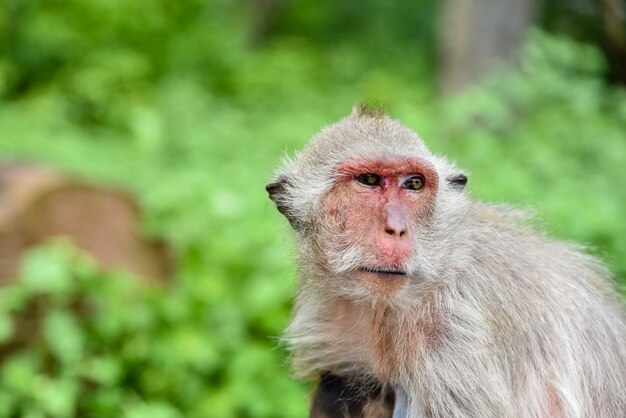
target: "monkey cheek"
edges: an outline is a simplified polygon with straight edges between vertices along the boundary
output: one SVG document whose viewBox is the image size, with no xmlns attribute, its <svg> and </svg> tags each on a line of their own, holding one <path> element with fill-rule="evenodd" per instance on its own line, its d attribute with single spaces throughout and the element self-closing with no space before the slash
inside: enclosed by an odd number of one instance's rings
<svg viewBox="0 0 626 418">
<path fill-rule="evenodd" d="M 339 233 L 344 232 L 347 228 L 346 222 L 346 218 L 343 210 L 337 207 L 331 207 L 326 210 L 325 224 L 332 230 L 335 230 L 335 233 Z"/>
</svg>

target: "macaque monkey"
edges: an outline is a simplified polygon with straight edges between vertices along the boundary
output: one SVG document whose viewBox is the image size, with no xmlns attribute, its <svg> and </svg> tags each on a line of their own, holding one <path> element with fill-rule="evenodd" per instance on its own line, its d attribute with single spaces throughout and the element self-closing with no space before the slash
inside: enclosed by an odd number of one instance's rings
<svg viewBox="0 0 626 418">
<path fill-rule="evenodd" d="M 295 231 L 300 275 L 293 317 L 284 337 L 293 351 L 293 367 L 300 377 L 320 381 L 313 400 L 311 417 L 478 418 L 609 418 L 626 418 L 626 322 L 622 303 L 604 266 L 577 246 L 548 238 L 530 227 L 520 210 L 472 201 L 464 189 L 467 176 L 445 158 L 432 154 L 416 134 L 380 111 L 357 107 L 351 115 L 322 130 L 295 159 L 286 161 L 266 190 Z"/>
</svg>

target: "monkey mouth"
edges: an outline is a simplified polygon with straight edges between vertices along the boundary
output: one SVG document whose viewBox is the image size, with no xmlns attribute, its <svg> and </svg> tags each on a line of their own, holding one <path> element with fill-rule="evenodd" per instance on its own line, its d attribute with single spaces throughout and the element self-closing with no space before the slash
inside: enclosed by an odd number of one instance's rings
<svg viewBox="0 0 626 418">
<path fill-rule="evenodd" d="M 407 272 L 404 270 L 400 268 L 369 268 L 366 267 L 358 269 L 362 272 L 384 275 L 406 276 Z"/>
</svg>

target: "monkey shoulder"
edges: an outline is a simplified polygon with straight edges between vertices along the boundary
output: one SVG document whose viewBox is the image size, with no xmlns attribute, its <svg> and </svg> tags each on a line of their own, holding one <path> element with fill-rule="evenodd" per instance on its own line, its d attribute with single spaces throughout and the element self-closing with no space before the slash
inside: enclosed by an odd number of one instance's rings
<svg viewBox="0 0 626 418">
<path fill-rule="evenodd" d="M 531 221 L 532 217 L 526 212 L 504 206 L 477 204 L 472 208 L 471 215 L 474 221 L 470 249 L 471 259 L 465 272 L 455 284 L 461 298 L 470 296 L 477 301 L 488 318 L 495 335 L 501 335 L 503 348 L 520 338 L 524 339 L 534 334 L 546 336 L 569 338 L 566 334 L 557 329 L 546 332 L 546 324 L 557 324 L 564 317 L 570 318 L 571 332 L 599 318 L 611 318 L 619 324 L 616 328 L 623 331 L 624 315 L 623 306 L 609 271 L 600 261 L 587 253 L 583 247 L 549 237 L 537 230 Z"/>
<path fill-rule="evenodd" d="M 532 216 L 525 212 L 511 207 L 482 204 L 475 204 L 471 212 L 473 229 L 469 241 L 469 262 L 457 286 L 468 287 L 467 291 L 483 296 L 486 304 L 497 299 L 500 311 L 504 309 L 535 312 L 568 309 L 574 305 L 580 309 L 598 303 L 620 310 L 619 296 L 609 270 L 597 259 L 591 255 L 581 246 L 551 238 L 539 231 L 532 222 Z"/>
<path fill-rule="evenodd" d="M 589 254 L 583 246 L 549 237 L 538 229 L 532 213 L 509 206 L 476 203 L 470 214 L 473 227 L 469 246 L 473 262 L 480 266 L 487 267 L 500 279 L 509 276 L 516 279 L 537 279 L 553 275 L 568 281 L 585 281 L 606 290 L 606 284 L 611 281 L 611 275 L 606 267 L 598 260 Z"/>
</svg>

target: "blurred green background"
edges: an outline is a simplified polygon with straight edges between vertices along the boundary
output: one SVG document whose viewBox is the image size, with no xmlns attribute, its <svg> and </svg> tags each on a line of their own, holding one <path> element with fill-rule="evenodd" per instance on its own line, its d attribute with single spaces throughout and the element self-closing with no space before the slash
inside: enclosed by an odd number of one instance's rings
<svg viewBox="0 0 626 418">
<path fill-rule="evenodd" d="M 290 377 L 288 356 L 278 339 L 287 322 L 296 277 L 288 225 L 266 197 L 264 186 L 284 154 L 299 149 L 320 127 L 348 114 L 353 105 L 363 102 L 383 103 L 389 113 L 417 131 L 435 151 L 446 154 L 470 172 L 469 190 L 477 199 L 513 203 L 536 211 L 541 227 L 555 237 L 584 244 L 611 267 L 622 287 L 626 284 L 626 90 L 613 83 L 615 67 L 600 41 L 602 23 L 565 2 L 545 1 L 514 65 L 454 93 L 442 93 L 440 2 L 433 0 L 387 2 L 370 0 L 361 1 L 93 0 L 3 0 L 0 6 L 0 158 L 43 162 L 95 181 L 131 189 L 144 210 L 144 233 L 169 240 L 179 261 L 176 273 L 168 285 L 146 286 L 120 272 L 100 273 L 89 258 L 63 243 L 33 249 L 24 260 L 19 281 L 0 290 L 0 342 L 7 344 L 18 330 L 17 315 L 43 303 L 46 307 L 30 343 L 3 356 L 0 366 L 0 417 L 151 417 L 306 417 L 309 386 Z M 90 314 L 75 307 L 88 305 Z"/>
</svg>

